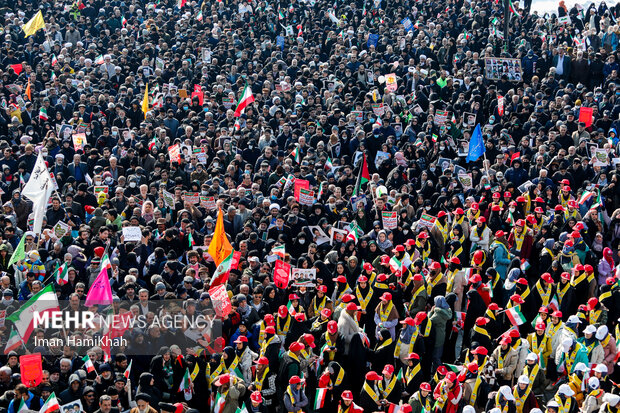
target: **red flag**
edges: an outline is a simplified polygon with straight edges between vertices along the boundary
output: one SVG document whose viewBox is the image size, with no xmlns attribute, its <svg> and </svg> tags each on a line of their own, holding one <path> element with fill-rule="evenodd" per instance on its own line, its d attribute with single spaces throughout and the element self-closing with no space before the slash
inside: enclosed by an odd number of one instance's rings
<svg viewBox="0 0 620 413">
<path fill-rule="evenodd" d="M 297 179 L 295 181 L 294 191 L 294 195 L 295 199 L 299 202 L 300 196 L 300 191 L 301 189 L 305 189 L 309 190 L 309 180 Z"/>
<path fill-rule="evenodd" d="M 498 96 L 498 106 L 497 108 L 499 116 L 503 116 L 504 112 L 504 102 L 505 100 L 503 96 L 499 95 Z"/>
<path fill-rule="evenodd" d="M 231 270 L 235 270 L 238 269 L 241 253 L 240 251 L 234 251 L 233 254 L 232 262 L 231 266 Z"/>
<path fill-rule="evenodd" d="M 232 308 L 229 296 L 225 284 L 221 284 L 217 286 L 212 288 L 208 291 L 213 304 L 214 310 L 216 311 L 216 315 L 220 317 L 224 317 L 231 312 Z"/>
<path fill-rule="evenodd" d="M 583 107 L 583 105 L 580 109 L 579 118 L 579 122 L 584 122 L 586 127 L 586 128 L 591 126 L 593 122 L 593 108 L 589 107 Z"/>
<path fill-rule="evenodd" d="M 511 157 L 511 162 L 510 160 L 511 166 L 514 160 L 520 158 L 520 152 L 515 152 Z"/>
<path fill-rule="evenodd" d="M 201 85 L 194 85 L 194 90 L 191 95 L 192 100 L 194 97 L 194 96 L 198 97 L 199 101 L 199 103 L 202 107 L 204 100 L 204 95 L 202 90 Z"/>
<path fill-rule="evenodd" d="M 11 64 L 10 66 L 15 72 L 18 76 L 22 71 L 23 69 L 22 64 Z"/>
<path fill-rule="evenodd" d="M 40 353 L 33 353 L 35 354 L 24 355 L 19 357 L 21 378 L 22 383 L 29 387 L 35 387 L 39 385 L 42 381 L 42 358 Z"/>
<path fill-rule="evenodd" d="M 290 271 L 291 265 L 281 260 L 277 260 L 274 269 L 274 277 L 273 277 L 276 287 L 283 289 L 287 287 L 288 285 Z"/>
</svg>

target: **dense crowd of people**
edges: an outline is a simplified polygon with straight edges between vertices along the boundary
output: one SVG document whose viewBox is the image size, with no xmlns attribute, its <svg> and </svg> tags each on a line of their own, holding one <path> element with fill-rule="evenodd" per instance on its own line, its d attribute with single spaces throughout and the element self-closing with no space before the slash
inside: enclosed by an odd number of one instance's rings
<svg viewBox="0 0 620 413">
<path fill-rule="evenodd" d="M 0 345 L 5 349 L 0 370 L 0 412 L 45 411 L 55 396 L 65 412 L 257 412 L 568 413 L 619 413 L 620 265 L 619 5 L 560 3 L 556 13 L 543 15 L 526 2 L 504 2 L 330 1 L 108 1 L 42 2 L 19 0 L 1 4 L 0 25 L 5 40 L 0 51 L 0 272 Z M 152 324 L 120 332 L 113 347 L 41 344 L 34 339 L 88 337 L 91 332 L 37 329 L 20 341 L 15 313 L 50 287 L 65 311 L 140 315 L 151 321 L 170 313 L 207 316 L 219 330 L 200 332 Z M 56 185 L 38 232 L 33 197 L 22 195 L 42 157 Z M 85 305 L 86 298 L 103 270 L 114 296 L 112 305 Z M 221 225 L 234 251 L 232 264 L 208 253 Z M 25 379 L 21 356 L 42 354 L 42 377 L 34 382 Z M 222 276 L 228 300 L 210 297 Z"/>
</svg>

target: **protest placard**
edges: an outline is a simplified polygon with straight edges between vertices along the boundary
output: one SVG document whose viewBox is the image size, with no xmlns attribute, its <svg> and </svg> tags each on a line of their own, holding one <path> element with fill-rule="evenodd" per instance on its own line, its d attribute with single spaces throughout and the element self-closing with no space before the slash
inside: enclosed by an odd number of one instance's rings
<svg viewBox="0 0 620 413">
<path fill-rule="evenodd" d="M 314 287 L 316 282 L 316 268 L 309 269 L 297 268 L 292 268 L 291 278 L 294 282 L 293 285 L 297 287 Z"/>
<path fill-rule="evenodd" d="M 382 213 L 382 217 L 383 227 L 386 229 L 394 230 L 393 229 L 397 228 L 398 217 L 397 212 L 398 211 L 383 211 Z"/>
<path fill-rule="evenodd" d="M 139 226 L 128 226 L 122 228 L 122 233 L 124 237 L 124 241 L 127 242 L 137 242 L 141 241 L 142 237 L 142 232 Z"/>
</svg>

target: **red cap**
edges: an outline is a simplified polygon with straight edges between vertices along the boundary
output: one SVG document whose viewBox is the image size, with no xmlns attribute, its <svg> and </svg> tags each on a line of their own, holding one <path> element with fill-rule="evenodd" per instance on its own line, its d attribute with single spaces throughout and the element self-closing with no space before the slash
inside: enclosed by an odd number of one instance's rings
<svg viewBox="0 0 620 413">
<path fill-rule="evenodd" d="M 542 306 L 540 307 L 538 312 L 541 313 L 549 314 L 549 312 L 548 307 L 544 306 Z"/>
<path fill-rule="evenodd" d="M 563 315 L 561 311 L 557 310 L 553 312 L 551 316 L 553 317 L 562 318 L 562 314 Z"/>
<path fill-rule="evenodd" d="M 327 308 L 323 308 L 325 309 L 321 310 L 321 315 L 325 316 L 323 317 L 330 318 L 332 314 L 332 313 L 331 309 Z"/>
<path fill-rule="evenodd" d="M 286 306 L 285 305 L 281 305 L 278 310 L 278 316 L 281 318 L 285 318 L 288 314 L 288 310 Z"/>
<path fill-rule="evenodd" d="M 460 259 L 456 256 L 455 256 L 450 259 L 450 262 L 456 264 L 456 265 L 460 265 L 461 263 Z"/>
<path fill-rule="evenodd" d="M 393 374 L 394 372 L 394 366 L 390 364 L 386 364 L 383 369 L 382 374 Z"/>
<path fill-rule="evenodd" d="M 270 325 L 275 326 L 275 320 L 273 315 L 271 314 L 267 314 L 264 316 L 264 320 L 266 324 L 266 325 Z"/>
<path fill-rule="evenodd" d="M 305 314 L 301 312 L 294 314 L 294 318 L 297 322 L 301 322 L 305 321 Z"/>
<path fill-rule="evenodd" d="M 500 198 L 500 196 L 501 196 L 499 192 L 494 192 L 492 195 L 493 198 Z"/>
<path fill-rule="evenodd" d="M 86 205 L 84 208 L 87 213 L 89 214 L 93 214 L 95 210 L 95 208 L 94 207 L 90 205 Z"/>
<path fill-rule="evenodd" d="M 584 229 L 584 224 L 581 222 L 577 222 L 574 227 L 575 230 L 580 231 Z"/>
<path fill-rule="evenodd" d="M 416 239 L 409 239 L 405 241 L 405 245 L 408 246 L 414 246 L 416 241 L 414 240 Z"/>
<path fill-rule="evenodd" d="M 269 361 L 267 357 L 263 356 L 264 357 L 260 357 L 255 363 L 259 365 L 268 365 L 269 363 Z"/>
<path fill-rule="evenodd" d="M 616 278 L 614 277 L 610 277 L 606 278 L 606 284 L 610 286 L 614 285 L 616 282 Z"/>
<path fill-rule="evenodd" d="M 565 280 L 570 280 L 571 276 L 570 273 L 566 272 L 562 272 L 564 273 L 561 273 L 561 278 Z"/>
<path fill-rule="evenodd" d="M 577 271 L 584 271 L 585 269 L 584 265 L 582 264 L 577 264 L 576 266 L 575 264 L 574 270 Z"/>
<path fill-rule="evenodd" d="M 392 294 L 388 292 L 384 292 L 380 298 L 383 301 L 388 301 L 392 300 Z"/>
<path fill-rule="evenodd" d="M 471 209 L 475 210 L 479 210 L 479 204 L 474 202 L 474 203 L 471 204 Z"/>
<path fill-rule="evenodd" d="M 474 283 L 481 282 L 482 280 L 480 275 L 476 273 L 469 277 L 469 283 Z"/>
<path fill-rule="evenodd" d="M 296 384 L 294 385 L 301 383 L 301 378 L 299 376 L 295 375 L 289 379 L 289 384 Z"/>
<path fill-rule="evenodd" d="M 516 199 L 517 202 L 524 203 L 526 202 L 526 200 L 524 196 L 518 196 Z"/>
<path fill-rule="evenodd" d="M 389 263 L 390 259 L 390 257 L 384 254 L 380 257 L 380 261 L 382 265 L 387 265 Z"/>
<path fill-rule="evenodd" d="M 233 342 L 237 344 L 240 343 L 246 343 L 248 342 L 248 338 L 245 336 L 241 335 Z"/>
<path fill-rule="evenodd" d="M 536 207 L 534 210 L 535 213 L 538 213 L 543 214 L 544 212 L 542 208 L 540 207 Z"/>
<path fill-rule="evenodd" d="M 333 277 L 333 281 L 335 281 L 341 283 L 346 283 L 347 281 L 346 277 L 343 275 L 339 275 L 338 277 L 334 278 Z"/>
<path fill-rule="evenodd" d="M 594 270 L 592 265 L 588 264 L 584 265 L 584 270 L 588 273 L 593 273 Z"/>
<path fill-rule="evenodd" d="M 560 204 L 559 204 L 555 206 L 554 209 L 555 212 L 564 212 L 564 207 Z"/>
<path fill-rule="evenodd" d="M 336 321 L 335 320 L 331 320 L 330 322 L 329 320 L 327 327 L 327 331 L 331 334 L 336 334 L 338 331 L 338 325 Z"/>
<path fill-rule="evenodd" d="M 347 293 L 348 294 L 344 294 L 341 298 L 341 301 L 345 303 L 348 303 L 354 300 L 355 298 L 355 296 Z"/>
<path fill-rule="evenodd" d="M 572 233 L 571 231 L 570 237 L 576 239 L 581 238 L 581 233 L 580 235 L 579 231 L 573 231 Z"/>
<path fill-rule="evenodd" d="M 428 239 L 429 237 L 428 233 L 424 232 L 421 232 L 417 237 L 417 238 L 422 239 Z"/>
<path fill-rule="evenodd" d="M 312 334 L 306 333 L 308 334 L 304 334 L 303 337 L 306 343 L 309 347 L 314 348 L 316 347 L 314 336 Z"/>
<path fill-rule="evenodd" d="M 419 360 L 420 358 L 418 354 L 413 352 L 406 357 L 406 360 Z"/>
<path fill-rule="evenodd" d="M 457 378 L 456 373 L 455 373 L 451 371 L 445 375 L 445 380 L 449 382 L 453 383 L 455 382 Z"/>
<path fill-rule="evenodd" d="M 487 324 L 490 320 L 488 318 L 484 317 L 478 317 L 475 322 L 476 325 L 479 326 L 483 326 Z"/>
<path fill-rule="evenodd" d="M 386 281 L 388 279 L 388 275 L 384 273 L 380 273 L 382 274 L 377 275 L 377 281 L 382 282 Z"/>
<path fill-rule="evenodd" d="M 474 252 L 473 257 L 473 262 L 478 265 L 482 263 L 484 257 L 484 253 L 482 250 L 478 250 Z"/>
<path fill-rule="evenodd" d="M 420 390 L 429 392 L 431 391 L 431 387 L 429 383 L 425 382 L 424 382 L 420 384 Z"/>
<path fill-rule="evenodd" d="M 275 328 L 274 326 L 267 326 L 264 331 L 267 334 L 274 334 L 276 333 Z"/>
<path fill-rule="evenodd" d="M 505 236 L 505 232 L 503 230 L 499 230 L 495 232 L 495 236 L 496 238 L 500 238 Z"/>
<path fill-rule="evenodd" d="M 374 371 L 370 371 L 365 375 L 365 379 L 369 381 L 377 381 L 382 380 L 382 377 L 375 372 Z"/>
<path fill-rule="evenodd" d="M 588 299 L 587 303 L 588 305 L 588 311 L 592 311 L 596 306 L 599 302 L 597 298 L 595 297 L 591 297 L 593 298 Z"/>
<path fill-rule="evenodd" d="M 448 372 L 446 367 L 442 365 L 437 368 L 437 373 L 442 376 L 445 376 L 447 373 Z"/>
<path fill-rule="evenodd" d="M 571 189 L 570 186 L 566 185 L 564 186 L 563 186 L 562 190 L 565 191 L 570 192 Z"/>
<path fill-rule="evenodd" d="M 500 308 L 497 303 L 493 302 L 489 304 L 488 307 L 489 310 L 494 311 L 500 310 Z"/>
<path fill-rule="evenodd" d="M 459 207 L 455 209 L 454 214 L 463 215 L 464 215 L 464 210 L 461 208 Z"/>
<path fill-rule="evenodd" d="M 472 362 L 467 365 L 467 370 L 471 373 L 476 373 L 478 370 L 478 365 L 476 362 Z"/>
<path fill-rule="evenodd" d="M 353 394 L 350 390 L 346 390 L 342 393 L 341 397 L 343 400 L 348 401 L 352 401 L 353 399 Z"/>
<path fill-rule="evenodd" d="M 439 211 L 438 215 L 437 213 L 437 218 L 439 218 L 443 217 L 447 215 L 445 211 L 441 210 L 443 211 Z"/>
<path fill-rule="evenodd" d="M 101 259 L 105 251 L 104 247 L 103 247 L 99 246 L 101 247 L 96 247 L 94 250 L 95 255 Z"/>
<path fill-rule="evenodd" d="M 263 402 L 263 400 L 262 395 L 260 391 L 253 391 L 250 397 L 251 401 L 258 404 Z"/>
<path fill-rule="evenodd" d="M 568 207 L 577 208 L 577 202 L 573 200 L 569 200 L 567 204 Z"/>
<path fill-rule="evenodd" d="M 354 302 L 351 302 L 347 304 L 346 309 L 348 311 L 356 311 L 360 309 Z"/>
<path fill-rule="evenodd" d="M 521 219 L 519 219 L 516 221 L 516 225 L 522 227 L 526 226 L 525 225 L 525 220 Z"/>
<path fill-rule="evenodd" d="M 505 191 L 504 193 L 504 197 L 511 197 L 512 195 L 509 191 Z"/>
<path fill-rule="evenodd" d="M 570 181 L 567 179 L 563 179 L 558 183 L 560 183 L 564 185 L 570 185 Z"/>
<path fill-rule="evenodd" d="M 505 345 L 503 344 L 507 345 L 511 344 L 512 341 L 510 337 L 503 337 L 501 341 L 500 340 L 500 344 Z"/>
<path fill-rule="evenodd" d="M 294 300 L 298 300 L 301 298 L 295 293 L 289 294 L 289 297 L 288 297 L 290 301 Z"/>
<path fill-rule="evenodd" d="M 482 346 L 478 346 L 471 352 L 474 354 L 482 355 L 484 356 L 488 355 L 488 349 Z"/>
<path fill-rule="evenodd" d="M 317 286 L 317 291 L 320 292 L 324 293 L 325 295 L 327 292 L 327 286 L 323 284 Z"/>
<path fill-rule="evenodd" d="M 548 283 L 553 283 L 553 279 L 549 273 L 543 273 L 541 277 L 543 281 L 547 282 Z"/>
<path fill-rule="evenodd" d="M 498 205 L 492 205 L 491 209 L 493 212 L 497 212 L 501 211 L 501 207 Z"/>
<path fill-rule="evenodd" d="M 534 224 L 536 223 L 536 219 L 534 215 L 530 214 L 526 217 L 526 221 L 529 223 Z"/>
<path fill-rule="evenodd" d="M 422 322 L 427 318 L 427 314 L 424 312 L 418 312 L 414 318 L 416 325 L 421 325 Z"/>
<path fill-rule="evenodd" d="M 518 294 L 513 294 L 510 298 L 510 300 L 514 301 L 515 303 L 520 304 L 524 303 L 524 301 L 520 295 Z"/>
<path fill-rule="evenodd" d="M 516 283 L 522 285 L 528 285 L 528 283 L 526 279 L 522 277 L 518 279 L 517 279 Z"/>
<path fill-rule="evenodd" d="M 402 252 L 406 251 L 405 250 L 405 247 L 403 245 L 399 244 L 393 249 L 392 250 L 393 253 Z"/>
<path fill-rule="evenodd" d="M 515 329 L 512 329 L 508 331 L 508 336 L 513 338 L 517 338 L 521 336 L 520 335 L 519 330 Z"/>
<path fill-rule="evenodd" d="M 439 262 L 435 261 L 433 261 L 429 266 L 429 267 L 431 270 L 436 269 L 441 269 L 441 266 Z"/>
<path fill-rule="evenodd" d="M 421 274 L 417 273 L 413 275 L 412 280 L 415 281 L 423 281 L 423 276 Z"/>
<path fill-rule="evenodd" d="M 370 262 L 367 262 L 363 264 L 363 269 L 367 271 L 371 271 L 375 269 L 374 268 Z"/>
<path fill-rule="evenodd" d="M 486 218 L 482 216 L 480 217 L 475 221 L 478 223 L 484 223 L 486 222 Z"/>
<path fill-rule="evenodd" d="M 219 376 L 214 383 L 214 385 L 219 387 L 219 386 L 227 384 L 230 382 L 230 374 L 223 374 Z"/>
<path fill-rule="evenodd" d="M 415 324 L 415 323 L 414 319 L 410 317 L 406 317 L 405 319 L 400 321 L 401 324 L 405 324 L 410 326 L 414 326 Z"/>
<path fill-rule="evenodd" d="M 304 349 L 304 345 L 296 341 L 292 343 L 291 343 L 289 347 L 289 351 L 296 352 L 300 351 Z"/>
<path fill-rule="evenodd" d="M 545 330 L 546 328 L 546 326 L 544 322 L 542 321 L 538 321 L 540 322 L 536 323 L 535 328 L 537 330 Z"/>
<path fill-rule="evenodd" d="M 364 283 L 368 282 L 368 277 L 367 277 L 364 275 L 360 275 L 358 278 L 358 283 Z"/>
</svg>

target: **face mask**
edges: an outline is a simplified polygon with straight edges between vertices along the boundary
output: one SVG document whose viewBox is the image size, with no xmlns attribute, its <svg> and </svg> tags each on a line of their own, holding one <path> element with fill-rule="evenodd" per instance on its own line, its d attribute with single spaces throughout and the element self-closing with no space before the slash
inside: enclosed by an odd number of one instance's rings
<svg viewBox="0 0 620 413">
<path fill-rule="evenodd" d="M 431 172 L 433 172 L 437 169 L 434 167 L 430 167 L 432 168 L 429 168 Z"/>
<path fill-rule="evenodd" d="M 509 208 L 509 211 L 512 213 L 514 213 L 516 209 L 514 208 Z"/>
<path fill-rule="evenodd" d="M 105 184 L 107 185 L 111 185 L 113 182 L 113 178 L 107 177 L 105 180 Z"/>
<path fill-rule="evenodd" d="M 184 106 L 183 109 L 187 111 L 189 108 L 188 106 Z"/>
<path fill-rule="evenodd" d="M 209 110 L 208 108 L 203 108 L 203 110 L 206 114 Z"/>
<path fill-rule="evenodd" d="M 215 163 L 214 162 L 213 167 L 218 168 L 219 168 L 219 163 Z"/>
<path fill-rule="evenodd" d="M 28 135 L 32 136 L 34 133 L 34 131 L 30 130 L 29 132 L 28 130 Z"/>
<path fill-rule="evenodd" d="M 444 150 L 446 148 L 444 146 L 440 146 L 439 148 L 440 150 Z"/>
<path fill-rule="evenodd" d="M 425 208 L 428 212 L 431 208 L 430 206 L 426 206 Z"/>
<path fill-rule="evenodd" d="M 255 145 L 252 144 L 248 145 L 249 150 L 250 149 L 253 149 L 255 147 L 253 146 Z"/>
<path fill-rule="evenodd" d="M 300 239 L 298 240 L 299 244 L 303 245 L 304 243 L 305 245 L 306 240 L 304 239 Z"/>
<path fill-rule="evenodd" d="M 4 299 L 2 300 L 2 304 L 5 306 L 10 306 L 14 301 L 14 299 L 12 298 L 10 299 Z"/>
<path fill-rule="evenodd" d="M 117 136 L 118 132 L 116 131 L 112 131 L 112 135 L 115 136 Z"/>
<path fill-rule="evenodd" d="M 136 186 L 136 182 L 130 182 L 129 186 L 132 188 L 135 188 Z"/>
<path fill-rule="evenodd" d="M 409 230 L 403 230 L 403 234 L 406 235 L 409 233 Z"/>
</svg>

